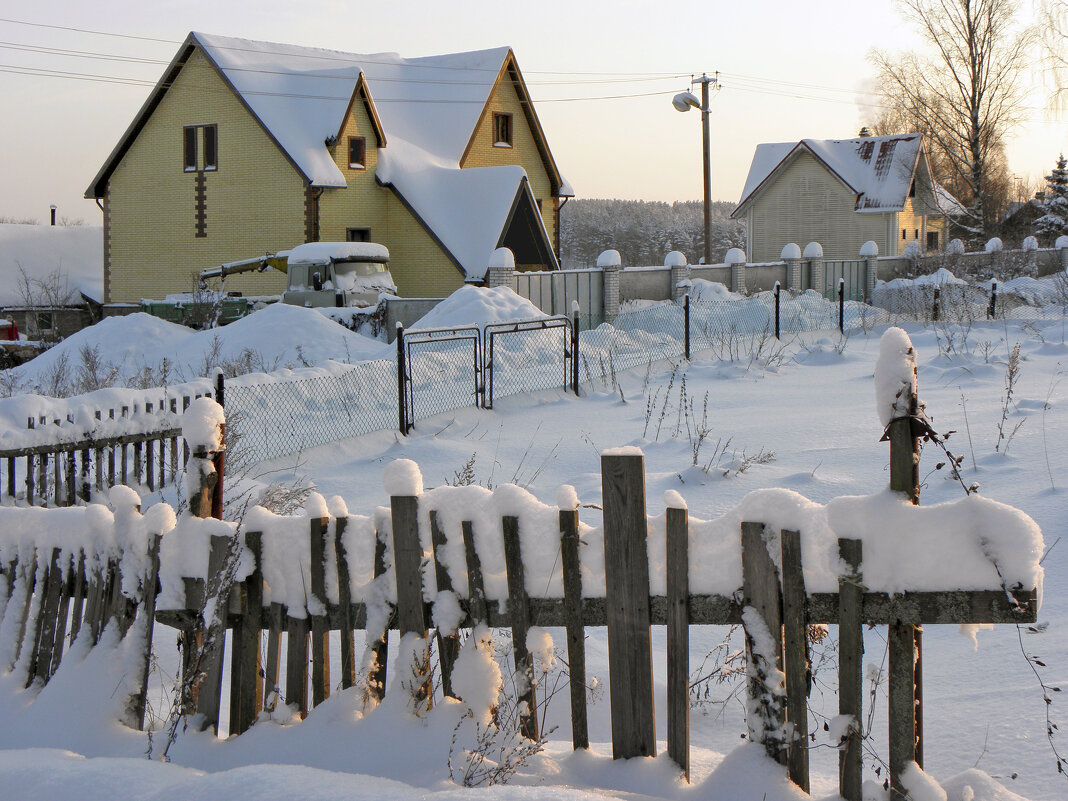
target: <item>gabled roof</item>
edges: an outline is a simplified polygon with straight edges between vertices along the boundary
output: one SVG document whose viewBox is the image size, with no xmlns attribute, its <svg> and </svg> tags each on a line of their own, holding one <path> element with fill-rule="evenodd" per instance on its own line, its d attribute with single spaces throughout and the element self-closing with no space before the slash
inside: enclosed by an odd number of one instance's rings
<svg viewBox="0 0 1068 801">
<path fill-rule="evenodd" d="M 804 139 L 796 143 L 770 143 L 757 146 L 741 199 L 732 216 L 736 216 L 799 155 L 807 152 L 815 158 L 857 196 L 856 212 L 900 211 L 904 208 L 915 171 L 923 152 L 922 137 L 918 134 L 875 137 L 861 137 L 844 140 L 826 140 Z"/>
</svg>

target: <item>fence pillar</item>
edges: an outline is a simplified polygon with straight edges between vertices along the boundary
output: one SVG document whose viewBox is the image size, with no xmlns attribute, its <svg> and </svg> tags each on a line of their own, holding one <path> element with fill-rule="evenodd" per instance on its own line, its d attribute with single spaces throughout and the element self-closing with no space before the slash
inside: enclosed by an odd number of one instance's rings
<svg viewBox="0 0 1068 801">
<path fill-rule="evenodd" d="M 808 260 L 810 268 L 809 275 L 809 286 L 802 289 L 814 289 L 822 295 L 826 293 L 824 255 L 822 246 L 819 242 L 813 241 L 806 245 L 802 254 L 802 258 Z"/>
<path fill-rule="evenodd" d="M 644 458 L 639 450 L 605 451 L 601 456 L 606 592 L 613 757 L 617 759 L 656 755 L 649 599 L 649 574 L 645 501 Z"/>
<path fill-rule="evenodd" d="M 614 250 L 606 250 L 600 254 L 597 260 L 597 266 L 603 270 L 603 309 L 605 320 L 610 321 L 614 319 L 618 313 L 620 304 L 620 286 L 621 258 L 619 253 Z"/>
<path fill-rule="evenodd" d="M 486 282 L 488 288 L 495 288 L 504 286 L 513 287 L 513 277 L 515 270 L 514 256 L 511 250 L 507 248 L 498 248 L 491 255 L 487 271 Z"/>
<path fill-rule="evenodd" d="M 866 302 L 870 304 L 877 279 L 877 262 L 875 258 L 867 258 L 865 261 L 865 294 L 864 298 Z"/>
<path fill-rule="evenodd" d="M 1058 238 L 1056 245 L 1058 252 L 1060 266 L 1063 271 L 1068 272 L 1068 238 L 1063 236 Z"/>
<path fill-rule="evenodd" d="M 724 261 L 730 268 L 730 290 L 735 293 L 740 294 L 744 294 L 746 290 L 746 282 L 745 273 L 746 257 L 744 251 L 738 248 L 731 248 L 725 255 Z"/>
<path fill-rule="evenodd" d="M 686 282 L 689 277 L 689 266 L 685 255 L 678 251 L 672 251 L 667 254 L 664 265 L 670 268 L 670 296 L 673 301 L 677 301 L 688 293 L 689 286 Z"/>
<path fill-rule="evenodd" d="M 802 283 L 802 273 L 801 264 L 802 252 L 797 244 L 790 242 L 785 245 L 781 253 L 781 259 L 786 263 L 786 282 L 788 290 L 792 292 L 798 292 L 803 290 Z"/>
</svg>

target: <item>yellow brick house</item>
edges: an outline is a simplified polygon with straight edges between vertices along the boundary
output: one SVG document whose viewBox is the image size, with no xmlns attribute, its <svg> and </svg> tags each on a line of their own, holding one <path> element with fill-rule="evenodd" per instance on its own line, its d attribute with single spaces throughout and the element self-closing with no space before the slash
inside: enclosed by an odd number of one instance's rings
<svg viewBox="0 0 1068 801">
<path fill-rule="evenodd" d="M 191 33 L 86 191 L 104 210 L 105 301 L 135 301 L 190 290 L 196 274 L 206 267 L 289 248 L 306 241 L 376 241 L 390 249 L 392 273 L 402 296 L 444 296 L 465 283 L 482 283 L 494 248 L 511 247 L 519 269 L 557 269 L 559 199 L 573 194 L 554 162 L 513 52 L 508 47 L 411 59 L 388 53 L 365 55 L 195 33 Z M 226 288 L 250 294 L 278 294 L 285 277 L 270 271 L 230 277 Z"/>
<path fill-rule="evenodd" d="M 798 142 L 758 144 L 742 194 L 732 217 L 747 222 L 747 260 L 752 263 L 778 261 L 784 244 L 792 242 L 803 247 L 814 240 L 820 243 L 827 259 L 855 259 L 865 241 L 876 241 L 881 256 L 901 256 L 910 242 L 916 242 L 920 253 L 945 249 L 946 216 L 959 209 L 959 205 L 932 177 L 921 135 L 908 134 L 876 137 L 864 135 L 846 140 L 805 139 Z"/>
</svg>

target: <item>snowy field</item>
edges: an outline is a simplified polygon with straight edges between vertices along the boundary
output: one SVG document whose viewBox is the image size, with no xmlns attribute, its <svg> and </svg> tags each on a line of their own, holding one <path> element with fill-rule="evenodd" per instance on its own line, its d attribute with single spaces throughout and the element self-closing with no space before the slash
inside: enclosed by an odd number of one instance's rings
<svg viewBox="0 0 1068 801">
<path fill-rule="evenodd" d="M 418 462 L 428 489 L 467 477 L 481 485 L 519 484 L 550 505 L 563 483 L 576 487 L 584 522 L 600 524 L 599 454 L 607 448 L 636 444 L 645 452 L 648 512 L 659 515 L 668 489 L 682 494 L 694 518 L 717 518 L 758 488 L 786 487 L 822 504 L 838 496 L 874 494 L 887 485 L 887 449 L 875 408 L 873 374 L 881 329 L 844 340 L 824 334 L 803 334 L 778 349 L 725 361 L 698 352 L 690 364 L 657 363 L 601 380 L 582 399 L 553 390 L 499 399 L 492 411 L 467 408 L 421 420 L 408 438 L 387 430 L 255 466 L 261 480 L 310 481 L 325 497 L 340 495 L 353 513 L 368 514 L 388 501 L 381 475 L 394 458 Z M 560 798 L 801 799 L 755 746 L 738 744 L 745 729 L 740 702 L 729 684 L 711 683 L 691 711 L 692 785 L 684 785 L 665 756 L 619 764 L 611 760 L 605 631 L 589 629 L 587 671 L 602 681 L 590 698 L 591 753 L 571 753 L 566 689 L 548 705 L 548 723 L 557 726 L 544 753 L 532 758 L 505 787 L 468 790 L 449 781 L 449 747 L 461 712 L 458 703 L 441 703 L 422 720 L 408 716 L 396 699 L 361 717 L 359 694 L 338 691 L 300 723 L 278 713 L 231 742 L 189 732 L 180 737 L 167 764 L 145 760 L 146 737 L 115 724 L 112 691 L 122 661 L 100 647 L 82 662 L 70 654 L 53 680 L 37 697 L 0 676 L 0 797 L 26 799 L 77 798 Z M 1068 541 L 1060 541 L 1068 519 L 1068 385 L 1062 381 L 1068 354 L 1065 323 L 1031 323 L 976 323 L 967 332 L 906 326 L 919 353 L 920 395 L 938 431 L 955 430 L 949 445 L 961 457 L 965 482 L 979 482 L 982 495 L 1021 508 L 1042 527 L 1047 550 L 1041 634 L 1006 626 L 977 633 L 977 645 L 955 627 L 927 626 L 924 642 L 925 765 L 947 793 L 923 798 L 1053 801 L 1068 793 L 1046 735 L 1046 705 L 1033 667 L 1050 686 L 1067 682 Z M 836 714 L 834 653 L 817 650 L 813 696 L 813 797 L 837 799 L 837 755 L 821 725 Z M 877 687 L 866 765 L 867 797 L 884 798 L 874 755 L 886 758 L 885 681 Z M 921 467 L 923 505 L 959 499 L 964 490 L 934 466 L 941 456 L 926 450 Z M 728 631 L 717 627 L 693 627 L 690 670 L 695 674 Z M 659 751 L 664 752 L 664 630 L 653 629 Z M 1010 352 L 1020 342 L 1019 374 L 1001 431 L 1012 441 L 999 440 Z M 163 674 L 175 668 L 174 631 L 158 628 L 155 644 Z M 885 669 L 885 632 L 875 629 L 866 634 L 865 663 Z M 1065 702 L 1053 692 L 1049 719 L 1064 723 Z M 1035 667 L 1020 653 L 1022 647 L 1046 664 Z M 1059 732 L 1053 738 L 1063 755 L 1068 747 Z M 560 649 L 563 632 L 550 630 Z"/>
</svg>

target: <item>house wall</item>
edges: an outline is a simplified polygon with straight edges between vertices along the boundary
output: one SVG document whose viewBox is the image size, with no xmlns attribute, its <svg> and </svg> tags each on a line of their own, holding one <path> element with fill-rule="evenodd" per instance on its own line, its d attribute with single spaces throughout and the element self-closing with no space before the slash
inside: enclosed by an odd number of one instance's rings
<svg viewBox="0 0 1068 801">
<path fill-rule="evenodd" d="M 320 240 L 325 241 L 346 241 L 347 228 L 370 228 L 370 241 L 386 244 L 388 238 L 387 197 L 389 190 L 378 185 L 375 179 L 378 157 L 378 141 L 364 102 L 358 97 L 343 124 L 332 152 L 333 157 L 347 184 L 346 188 L 326 188 L 319 200 Z M 365 140 L 365 169 L 350 168 L 348 156 L 348 139 L 353 136 L 363 136 Z"/>
<path fill-rule="evenodd" d="M 201 53 L 196 50 L 111 175 L 108 187 L 110 262 L 109 302 L 159 298 L 170 293 L 190 290 L 196 273 L 206 267 L 290 247 L 304 241 L 304 180 Z M 218 126 L 218 171 L 206 171 L 206 237 L 196 237 L 195 172 L 183 172 L 183 125 L 214 124 Z M 278 294 L 284 289 L 284 275 L 269 271 L 228 277 L 225 288 L 252 294 Z"/>
<path fill-rule="evenodd" d="M 863 242 L 874 240 L 879 246 L 880 253 L 888 252 L 889 227 L 886 214 L 859 214 L 855 212 L 856 195 L 808 153 L 800 153 L 755 200 L 747 213 L 749 243 L 747 256 L 750 263 L 777 261 L 785 244 L 793 242 L 804 248 L 809 241 L 820 242 L 826 259 L 855 259 Z"/>
<path fill-rule="evenodd" d="M 526 171 L 532 192 L 538 204 L 543 222 L 551 243 L 556 243 L 556 214 L 550 178 L 527 120 L 514 85 L 506 72 L 499 82 L 487 105 L 486 110 L 476 129 L 469 149 L 460 166 L 465 168 L 510 165 L 521 165 Z M 495 146 L 493 142 L 493 112 L 512 113 L 513 143 L 511 148 Z"/>
</svg>

